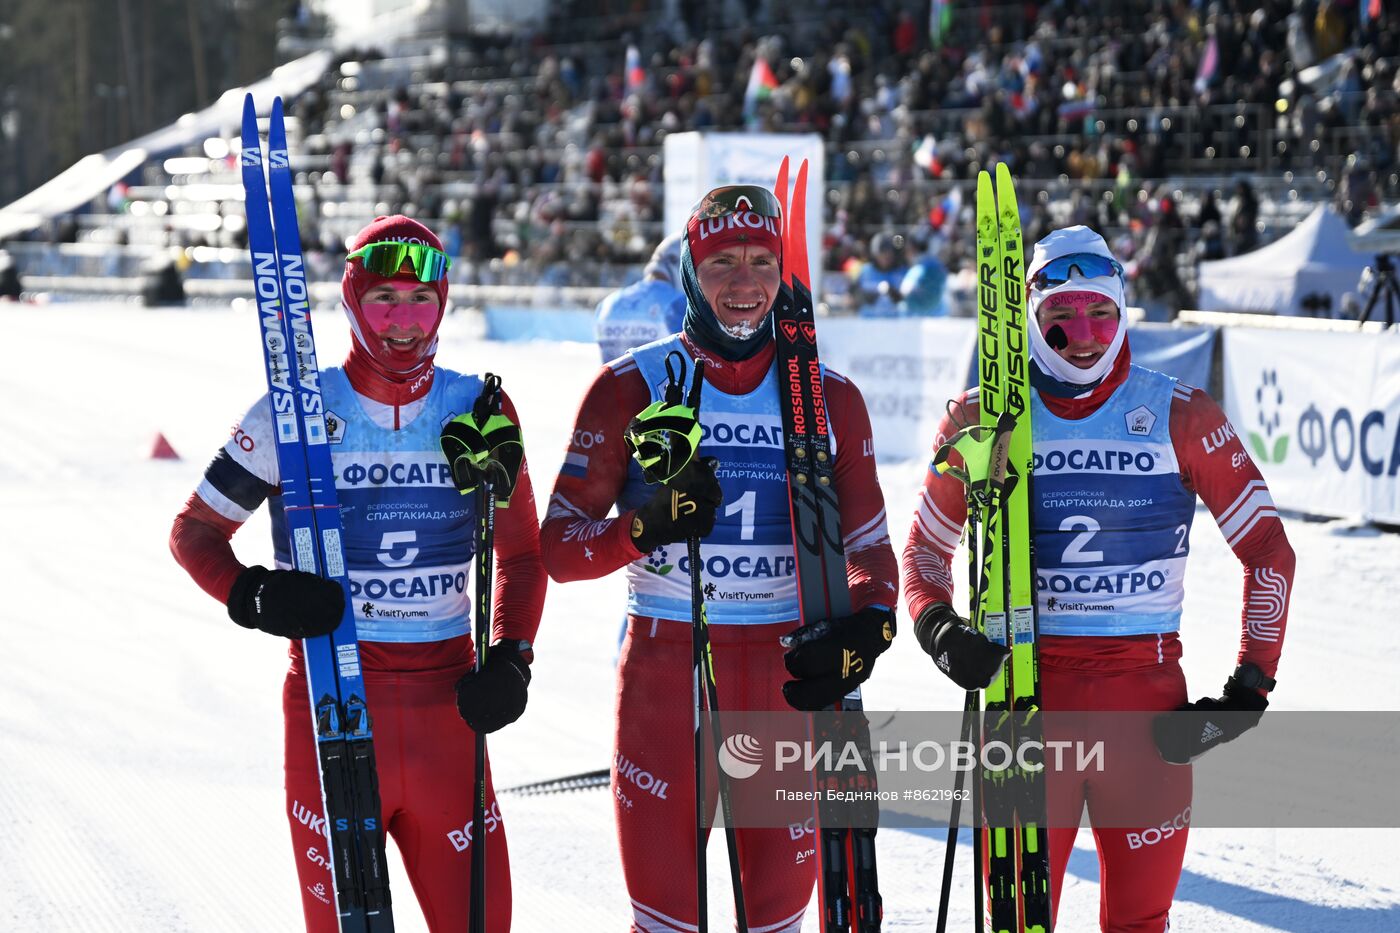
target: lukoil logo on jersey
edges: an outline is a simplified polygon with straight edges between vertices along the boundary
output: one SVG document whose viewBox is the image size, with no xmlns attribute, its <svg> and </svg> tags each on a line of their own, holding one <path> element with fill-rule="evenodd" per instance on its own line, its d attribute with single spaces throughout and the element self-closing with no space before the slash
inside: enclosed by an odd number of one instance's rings
<svg viewBox="0 0 1400 933">
<path fill-rule="evenodd" d="M 317 834 L 328 837 L 325 819 L 320 810 L 310 808 L 294 799 L 292 805 L 292 816 L 300 823 Z"/>
<path fill-rule="evenodd" d="M 652 772 L 644 770 L 619 752 L 615 752 L 613 770 L 615 782 L 626 780 L 641 790 L 663 800 L 667 799 L 667 791 L 670 782 L 659 779 Z"/>
</svg>

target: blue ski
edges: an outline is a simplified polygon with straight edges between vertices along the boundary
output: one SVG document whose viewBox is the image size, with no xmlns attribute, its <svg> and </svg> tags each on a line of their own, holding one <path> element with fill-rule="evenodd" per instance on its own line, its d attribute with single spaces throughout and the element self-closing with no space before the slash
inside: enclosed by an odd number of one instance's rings
<svg viewBox="0 0 1400 933">
<path fill-rule="evenodd" d="M 295 568 L 337 581 L 345 590 L 345 615 L 333 635 L 304 639 L 303 644 L 340 929 L 346 933 L 383 933 L 393 928 L 372 736 L 342 544 L 342 529 L 326 427 L 280 97 L 274 100 L 269 126 L 267 180 L 252 94 L 245 97 L 240 161 L 245 191 L 249 246 L 280 474 L 280 494 Z"/>
</svg>

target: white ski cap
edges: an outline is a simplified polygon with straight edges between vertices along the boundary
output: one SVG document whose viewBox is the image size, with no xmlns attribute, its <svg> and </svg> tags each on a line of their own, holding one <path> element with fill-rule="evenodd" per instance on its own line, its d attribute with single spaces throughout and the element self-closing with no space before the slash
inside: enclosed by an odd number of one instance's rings
<svg viewBox="0 0 1400 933">
<path fill-rule="evenodd" d="M 665 238 L 658 244 L 643 270 L 643 279 L 658 280 L 679 289 L 681 254 L 681 247 L 686 235 L 684 230 Z"/>
<path fill-rule="evenodd" d="M 1037 319 L 1039 309 L 1045 300 L 1056 294 L 1077 291 L 1086 291 L 1101 295 L 1115 303 L 1120 313 L 1119 325 L 1111 343 L 1097 363 L 1089 369 L 1080 369 L 1062 358 L 1047 343 L 1038 324 L 1034 320 L 1030 329 L 1031 356 L 1043 372 L 1062 382 L 1085 386 L 1085 393 L 1093 389 L 1112 368 L 1126 339 L 1127 321 L 1123 313 L 1127 289 L 1122 275 L 1084 277 L 1075 270 L 1067 282 L 1042 290 L 1031 285 L 1029 289 L 1028 312 L 1033 319 Z M 1046 264 L 1061 257 L 1082 253 L 1100 256 L 1116 260 L 1103 238 L 1087 226 L 1077 225 L 1053 231 L 1036 243 L 1027 272 L 1027 283 Z"/>
<path fill-rule="evenodd" d="M 1027 282 L 1044 266 L 1055 259 L 1079 253 L 1086 253 L 1116 260 L 1103 238 L 1087 226 L 1077 225 L 1053 231 L 1036 243 L 1027 272 Z M 1030 286 L 1030 314 L 1035 315 L 1044 299 L 1061 292 L 1078 291 L 1090 291 L 1114 301 L 1120 311 L 1125 307 L 1126 287 L 1121 275 L 1086 278 L 1075 273 L 1068 282 L 1043 290 Z"/>
</svg>

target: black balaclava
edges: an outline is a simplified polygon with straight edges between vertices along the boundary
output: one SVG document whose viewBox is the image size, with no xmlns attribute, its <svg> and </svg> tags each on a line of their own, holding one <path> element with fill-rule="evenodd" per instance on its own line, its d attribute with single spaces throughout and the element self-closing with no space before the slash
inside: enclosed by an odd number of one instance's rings
<svg viewBox="0 0 1400 933">
<path fill-rule="evenodd" d="M 772 307 L 751 336 L 742 339 L 731 336 L 720 325 L 713 309 L 701 291 L 689 243 L 686 239 L 682 244 L 681 259 L 681 284 L 688 301 L 683 328 L 685 333 L 697 346 L 732 362 L 742 361 L 756 355 L 772 337 Z"/>
</svg>

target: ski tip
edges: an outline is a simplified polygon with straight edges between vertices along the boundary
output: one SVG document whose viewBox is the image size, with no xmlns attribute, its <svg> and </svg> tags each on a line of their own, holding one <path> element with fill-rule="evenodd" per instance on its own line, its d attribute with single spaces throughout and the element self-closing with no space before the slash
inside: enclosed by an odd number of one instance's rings
<svg viewBox="0 0 1400 933">
<path fill-rule="evenodd" d="M 783 259 L 784 270 L 791 268 L 791 276 L 806 286 L 810 287 L 807 246 L 806 227 L 807 184 L 809 163 L 805 158 L 799 166 L 793 189 L 792 200 L 792 232 L 790 238 L 792 249 L 791 253 L 785 252 Z"/>
<path fill-rule="evenodd" d="M 274 119 L 281 120 L 283 115 L 283 103 L 282 98 L 279 96 L 274 97 L 271 112 Z"/>
<path fill-rule="evenodd" d="M 790 209 L 788 198 L 788 185 L 790 162 L 790 157 L 785 155 L 780 164 L 775 185 L 774 192 L 778 200 L 782 215 L 780 219 L 781 229 L 780 242 L 784 256 L 789 255 L 792 232 L 791 225 L 789 221 Z M 784 263 L 781 279 L 784 285 L 791 287 L 791 275 L 788 266 Z"/>
</svg>

